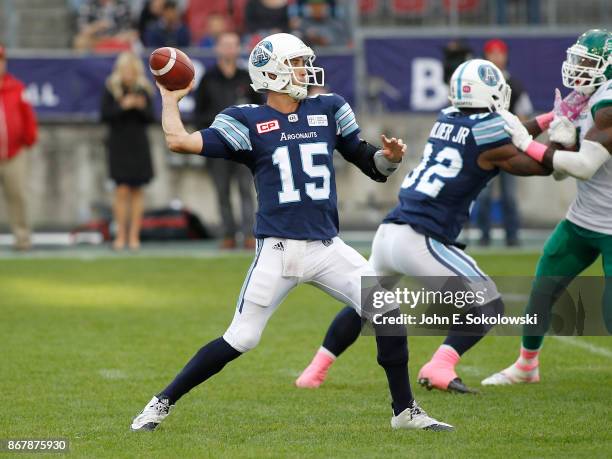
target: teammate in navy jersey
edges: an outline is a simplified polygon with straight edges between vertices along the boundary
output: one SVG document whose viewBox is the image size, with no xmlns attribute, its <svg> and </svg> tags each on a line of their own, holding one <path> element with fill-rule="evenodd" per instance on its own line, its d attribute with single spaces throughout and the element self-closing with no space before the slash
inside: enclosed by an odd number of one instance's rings
<svg viewBox="0 0 612 459">
<path fill-rule="evenodd" d="M 298 38 L 288 34 L 275 34 L 264 39 L 250 52 L 249 69 L 253 89 L 268 92 L 267 105 L 248 105 L 230 107 L 218 115 L 210 128 L 190 134 L 185 131 L 178 109 L 178 101 L 191 90 L 168 91 L 160 87 L 163 102 L 162 123 L 169 148 L 175 152 L 198 154 L 241 162 L 247 165 L 253 173 L 257 190 L 259 207 L 256 220 L 257 251 L 240 293 L 232 323 L 223 336 L 203 346 L 170 384 L 153 398 L 132 422 L 131 430 L 153 430 L 168 414 L 172 406 L 186 393 L 218 372 L 228 363 L 257 345 L 268 320 L 292 288 L 303 283 L 314 285 L 361 313 L 361 276 L 375 275 L 366 260 L 338 237 L 337 200 L 332 156 L 335 149 L 372 179 L 383 182 L 399 165 L 406 149 L 401 140 L 383 138 L 383 150 L 359 138 L 359 128 L 351 108 L 340 96 L 332 94 L 306 98 L 307 86 L 323 84 L 323 68 L 313 67 L 314 53 Z M 375 326 L 379 363 L 385 371 L 391 393 L 393 413 L 391 424 L 393 428 L 439 430 L 453 430 L 452 426 L 429 417 L 413 399 L 408 377 L 406 332 L 399 327 L 395 336 L 383 336 Z M 385 314 L 396 318 L 399 312 L 395 304 Z"/>
<path fill-rule="evenodd" d="M 407 275 L 421 278 L 429 290 L 448 289 L 447 281 L 454 280 L 454 287 L 466 291 L 486 291 L 486 297 L 483 303 L 470 309 L 470 313 L 482 316 L 492 316 L 503 312 L 503 303 L 493 281 L 480 270 L 474 260 L 463 252 L 456 240 L 469 215 L 471 204 L 483 188 L 501 170 L 517 175 L 549 175 L 551 171 L 517 149 L 505 129 L 505 122 L 500 113 L 508 108 L 511 92 L 500 70 L 488 60 L 474 59 L 460 65 L 451 77 L 450 96 L 452 106 L 442 110 L 430 133 L 420 164 L 407 175 L 401 186 L 398 205 L 388 214 L 379 227 L 373 242 L 370 262 L 379 276 Z M 491 327 L 484 326 L 473 336 L 461 336 L 459 327 L 453 326 L 443 344 L 418 374 L 419 382 L 426 387 L 461 392 L 471 392 L 457 375 L 455 368 L 461 356 L 484 336 Z M 322 384 L 332 363 L 359 336 L 362 321 L 353 311 L 345 308 L 334 319 L 321 347 L 313 360 L 296 381 L 297 387 L 316 388 Z M 543 131 L 535 120 L 526 126 L 531 134 L 536 136 Z"/>
</svg>

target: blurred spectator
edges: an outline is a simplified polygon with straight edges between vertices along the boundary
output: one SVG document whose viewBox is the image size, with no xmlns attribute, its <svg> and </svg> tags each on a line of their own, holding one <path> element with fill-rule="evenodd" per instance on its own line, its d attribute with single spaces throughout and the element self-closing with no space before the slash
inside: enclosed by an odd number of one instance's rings
<svg viewBox="0 0 612 459">
<path fill-rule="evenodd" d="M 524 121 L 528 119 L 533 114 L 533 107 L 530 99 L 523 87 L 522 83 L 515 78 L 511 76 L 507 69 L 508 57 L 508 51 L 507 44 L 502 40 L 494 39 L 486 42 L 484 48 L 484 57 L 495 64 L 503 72 L 504 76 L 512 91 L 509 110 Z"/>
<path fill-rule="evenodd" d="M 27 250 L 31 247 L 30 232 L 27 217 L 25 184 L 27 171 L 27 158 L 23 151 L 23 147 L 29 147 L 35 143 L 37 135 L 37 125 L 33 108 L 24 100 L 24 84 L 6 71 L 6 54 L 4 46 L 0 46 L 0 180 L 6 201 L 9 219 L 15 239 L 15 250 Z"/>
<path fill-rule="evenodd" d="M 165 0 L 147 0 L 143 7 L 139 17 L 138 23 L 138 27 L 139 35 L 144 44 L 145 34 L 150 25 L 154 24 L 161 18 L 163 10 L 165 4 Z"/>
<path fill-rule="evenodd" d="M 495 64 L 503 72 L 504 76 L 512 91 L 509 110 L 525 121 L 532 115 L 533 109 L 531 101 L 520 82 L 511 76 L 507 70 L 508 54 L 507 44 L 503 41 L 498 39 L 486 41 L 484 48 L 484 57 Z M 503 221 L 505 231 L 506 245 L 515 246 L 519 244 L 518 234 L 520 219 L 516 201 L 516 177 L 501 171 L 498 179 L 500 186 Z M 491 210 L 491 196 L 492 188 L 491 184 L 480 193 L 478 201 L 479 209 L 477 220 L 481 233 L 480 245 L 486 246 L 490 244 Z"/>
<path fill-rule="evenodd" d="M 290 16 L 296 15 L 301 17 L 305 17 L 309 14 L 308 7 L 310 0 L 298 0 L 290 5 Z M 322 0 L 327 4 L 329 8 L 330 15 L 336 18 L 338 7 L 336 0 Z"/>
<path fill-rule="evenodd" d="M 77 12 L 78 13 L 83 4 L 87 3 L 88 0 L 69 0 L 69 6 L 73 12 Z"/>
<path fill-rule="evenodd" d="M 250 103 L 261 103 L 260 97 L 250 88 L 250 78 L 248 72 L 237 65 L 240 54 L 240 37 L 234 32 L 224 32 L 218 37 L 215 49 L 217 63 L 203 77 L 196 91 L 196 106 L 194 114 L 198 129 L 204 129 L 211 125 L 217 113 L 232 105 Z M 242 219 L 240 229 L 244 238 L 244 248 L 255 248 L 255 241 L 252 236 L 253 218 L 255 210 L 253 196 L 253 182 L 250 171 L 244 165 L 219 159 L 209 159 L 207 163 L 216 189 L 223 230 L 223 241 L 221 247 L 227 249 L 236 247 L 236 241 L 238 228 L 234 219 L 230 196 L 231 182 L 236 182 L 240 194 Z"/>
<path fill-rule="evenodd" d="M 140 245 L 140 230 L 143 212 L 143 188 L 153 177 L 153 171 L 149 140 L 147 134 L 147 125 L 154 119 L 151 101 L 152 87 L 145 75 L 142 60 L 136 55 L 130 52 L 123 52 L 118 56 L 112 73 L 107 79 L 101 107 L 102 120 L 109 128 L 107 143 L 110 175 L 116 186 L 113 207 L 114 219 L 116 226 L 116 237 L 113 244 L 115 250 L 122 250 L 127 243 L 132 250 L 137 250 Z"/>
<path fill-rule="evenodd" d="M 253 34 L 266 35 L 277 32 L 289 32 L 289 25 L 288 0 L 249 0 L 246 6 L 245 21 L 246 33 Z"/>
<path fill-rule="evenodd" d="M 473 54 L 472 49 L 462 40 L 458 39 L 449 41 L 443 49 L 444 82 L 448 85 L 451 77 L 456 68 L 462 63 L 472 58 Z"/>
<path fill-rule="evenodd" d="M 348 31 L 345 23 L 333 17 L 331 13 L 331 7 L 327 0 L 308 0 L 304 16 L 299 20 L 297 34 L 306 42 L 310 45 L 315 46 L 346 45 L 348 42 Z"/>
<path fill-rule="evenodd" d="M 201 39 L 198 45 L 203 48 L 210 49 L 215 47 L 217 38 L 223 33 L 229 30 L 228 27 L 228 20 L 226 16 L 222 14 L 213 13 L 207 18 L 207 22 L 206 33 Z"/>
<path fill-rule="evenodd" d="M 81 50 L 90 50 L 129 49 L 137 39 L 137 33 L 133 28 L 129 4 L 124 0 L 88 0 L 82 4 L 79 12 L 78 25 L 79 30 L 74 41 L 75 48 Z"/>
<path fill-rule="evenodd" d="M 143 44 L 148 47 L 156 48 L 166 46 L 178 47 L 178 48 L 190 46 L 190 32 L 186 25 L 182 20 L 180 11 L 175 1 L 171 0 L 166 0 L 163 7 L 160 19 L 154 23 L 150 24 L 145 33 Z"/>
</svg>

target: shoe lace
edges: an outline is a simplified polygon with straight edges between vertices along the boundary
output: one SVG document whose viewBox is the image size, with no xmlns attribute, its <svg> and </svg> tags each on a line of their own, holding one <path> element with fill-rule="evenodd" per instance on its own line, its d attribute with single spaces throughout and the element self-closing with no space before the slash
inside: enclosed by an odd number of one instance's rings
<svg viewBox="0 0 612 459">
<path fill-rule="evenodd" d="M 413 401 L 413 404 L 411 408 L 410 409 L 411 418 L 414 418 L 415 416 L 422 415 L 427 415 L 427 413 L 418 405 L 416 401 Z"/>
<path fill-rule="evenodd" d="M 162 399 L 163 400 L 158 400 L 152 407 L 154 410 L 161 414 L 168 414 L 170 409 L 170 405 L 169 404 L 166 400 Z"/>
</svg>

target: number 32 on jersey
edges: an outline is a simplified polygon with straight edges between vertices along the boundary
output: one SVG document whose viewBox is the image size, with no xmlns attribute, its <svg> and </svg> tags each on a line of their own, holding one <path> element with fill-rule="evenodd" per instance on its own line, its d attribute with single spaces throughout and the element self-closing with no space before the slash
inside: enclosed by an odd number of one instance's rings
<svg viewBox="0 0 612 459">
<path fill-rule="evenodd" d="M 327 143 L 323 142 L 317 143 L 307 143 L 299 145 L 301 162 L 303 171 L 311 178 L 319 178 L 323 179 L 322 186 L 318 187 L 315 182 L 309 182 L 305 183 L 305 193 L 313 200 L 324 200 L 329 199 L 330 193 L 330 180 L 331 174 L 327 165 L 317 165 L 313 164 L 313 157 L 316 155 L 328 155 Z M 272 156 L 273 164 L 279 168 L 282 186 L 282 190 L 278 193 L 280 205 L 281 204 L 301 201 L 301 193 L 295 186 L 293 173 L 289 155 L 289 148 L 286 146 L 276 148 Z"/>
<path fill-rule="evenodd" d="M 463 160 L 458 150 L 452 147 L 446 146 L 433 155 L 433 147 L 431 143 L 427 143 L 423 153 L 423 158 L 420 164 L 412 171 L 407 175 L 400 188 L 410 188 L 414 186 L 415 191 L 423 193 L 435 199 L 445 185 L 445 180 L 451 179 L 457 176 L 461 171 L 463 164 Z"/>
</svg>

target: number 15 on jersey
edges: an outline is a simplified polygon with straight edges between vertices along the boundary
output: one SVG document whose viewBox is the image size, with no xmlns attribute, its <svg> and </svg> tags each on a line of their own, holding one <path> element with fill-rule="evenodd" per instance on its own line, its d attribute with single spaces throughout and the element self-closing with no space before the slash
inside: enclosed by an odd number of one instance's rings
<svg viewBox="0 0 612 459">
<path fill-rule="evenodd" d="M 330 181 L 331 173 L 327 165 L 315 165 L 312 158 L 316 155 L 329 155 L 327 143 L 323 142 L 316 143 L 305 143 L 299 145 L 300 156 L 302 168 L 305 174 L 311 178 L 319 178 L 323 179 L 322 186 L 317 186 L 316 182 L 306 182 L 304 191 L 313 200 L 324 200 L 329 199 L 330 193 Z M 272 156 L 273 164 L 279 168 L 282 189 L 278 192 L 279 202 L 281 204 L 301 201 L 301 191 L 295 187 L 294 175 L 289 155 L 289 148 L 286 146 L 276 148 Z"/>
</svg>

